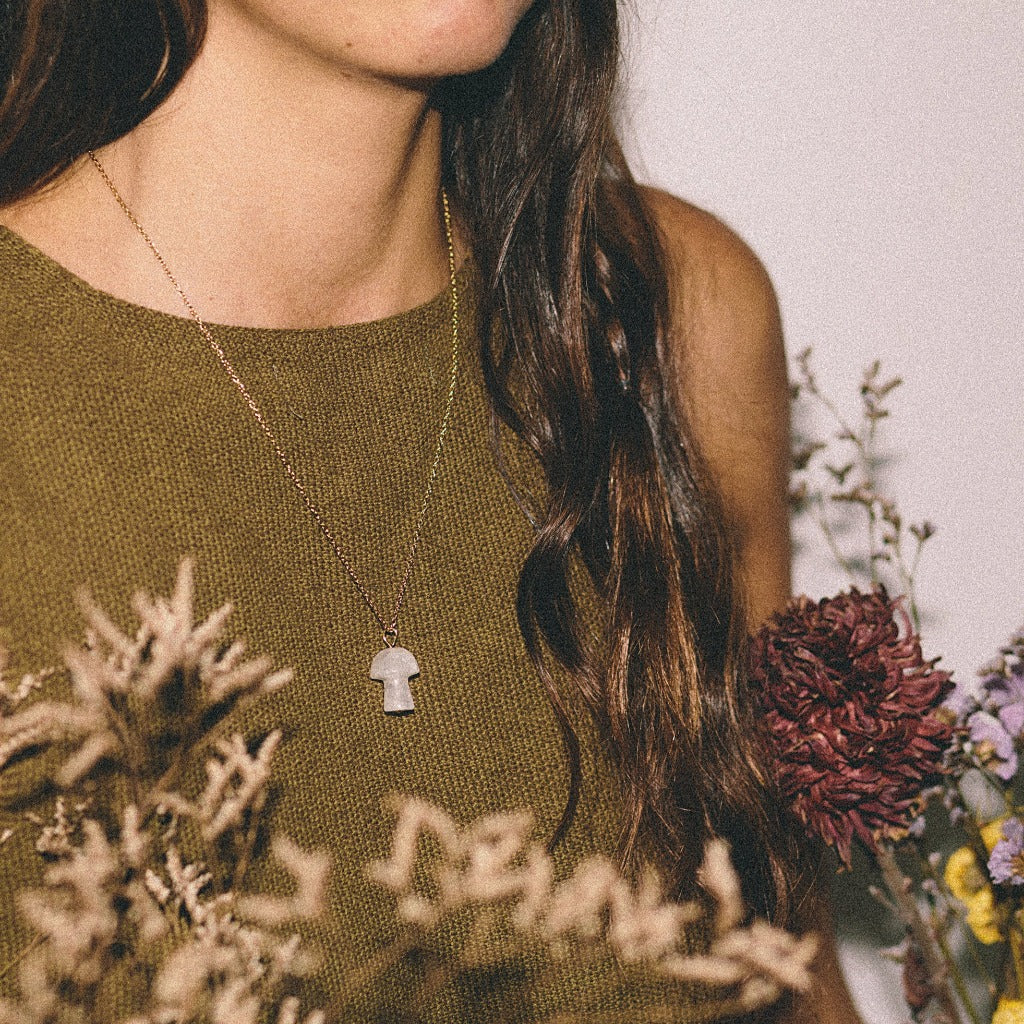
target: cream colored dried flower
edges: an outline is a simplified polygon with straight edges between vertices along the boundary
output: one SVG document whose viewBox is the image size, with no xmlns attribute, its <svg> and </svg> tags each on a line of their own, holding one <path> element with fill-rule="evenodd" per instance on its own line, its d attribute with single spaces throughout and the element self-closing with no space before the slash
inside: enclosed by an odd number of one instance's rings
<svg viewBox="0 0 1024 1024">
<path fill-rule="evenodd" d="M 165 856 L 165 868 L 167 875 L 170 906 L 176 911 L 183 910 L 198 928 L 206 925 L 219 908 L 217 900 L 210 901 L 204 900 L 202 894 L 213 879 L 212 874 L 202 864 L 185 862 L 176 846 L 172 844 L 167 850 Z M 229 898 L 221 896 L 220 905 L 229 903 Z M 150 891 L 156 895 L 155 888 L 151 886 Z"/>
<path fill-rule="evenodd" d="M 148 867 L 145 872 L 143 882 L 147 890 L 156 902 L 163 907 L 169 906 L 173 896 L 172 890 L 160 877 L 156 872 Z"/>
<path fill-rule="evenodd" d="M 39 701 L 13 714 L 0 716 L 0 769 L 4 768 L 17 756 L 34 748 L 43 748 L 58 742 L 83 740 L 90 748 L 93 765 L 116 744 L 116 739 L 108 732 L 106 719 L 100 707 L 53 701 Z M 77 760 L 74 769 L 78 778 L 84 772 Z"/>
<path fill-rule="evenodd" d="M 120 845 L 123 858 L 130 867 L 137 870 L 143 869 L 147 860 L 150 847 L 150 840 L 143 832 L 141 828 L 141 817 L 138 807 L 134 804 L 130 804 L 123 810 L 120 835 Z"/>
<path fill-rule="evenodd" d="M 82 823 L 83 844 L 48 868 L 44 876 L 45 888 L 25 891 L 19 894 L 19 908 L 28 923 L 47 943 L 50 962 L 66 976 L 81 984 L 92 984 L 99 980 L 104 966 L 103 957 L 117 932 L 118 916 L 113 904 L 112 888 L 120 875 L 120 859 L 97 822 L 87 820 Z"/>
<path fill-rule="evenodd" d="M 314 1011 L 300 1021 L 300 1003 L 298 999 L 293 997 L 289 997 L 282 1001 L 277 1018 L 276 1024 L 326 1024 L 326 1016 L 322 1010 Z"/>
<path fill-rule="evenodd" d="M 240 897 L 237 902 L 237 913 L 241 917 L 267 927 L 276 927 L 290 921 L 312 920 L 324 913 L 324 902 L 331 861 L 330 856 L 322 851 L 306 852 L 285 837 L 275 837 L 271 844 L 272 853 L 291 874 L 297 887 L 292 897 L 277 897 L 261 895 Z"/>
<path fill-rule="evenodd" d="M 742 898 L 740 881 L 732 864 L 727 843 L 720 839 L 714 839 L 706 844 L 704 861 L 698 873 L 699 881 L 714 900 L 716 909 L 714 925 L 716 935 L 724 935 L 742 922 L 746 915 Z"/>
<path fill-rule="evenodd" d="M 134 1024 L 299 1024 L 299 1003 L 282 997 L 286 985 L 314 969 L 318 960 L 292 929 L 294 923 L 321 913 L 329 859 L 272 836 L 272 849 L 296 878 L 292 897 L 262 897 L 234 890 L 252 855 L 279 731 L 271 732 L 251 753 L 241 734 L 212 738 L 209 730 L 228 713 L 254 697 L 280 689 L 292 677 L 289 671 L 273 672 L 268 658 L 248 658 L 242 642 L 225 643 L 222 636 L 231 607 L 224 605 L 197 625 L 193 621 L 193 567 L 185 560 L 169 599 L 137 593 L 132 602 L 141 624 L 133 636 L 121 630 L 87 594 L 78 599 L 87 622 L 86 645 L 68 647 L 64 660 L 73 691 L 69 700 L 22 703 L 38 689 L 42 676 L 25 676 L 15 688 L 6 677 L 8 655 L 0 650 L 0 772 L 15 756 L 57 745 L 65 758 L 53 781 L 68 790 L 103 765 L 101 793 L 113 803 L 100 814 L 112 834 L 85 816 L 86 806 L 69 793 L 58 797 L 50 820 L 37 819 L 39 852 L 56 861 L 45 874 L 43 888 L 20 894 L 22 912 L 41 940 L 25 955 L 18 970 L 19 998 L 0 1001 L 0 1024 L 105 1024 L 108 1019 L 96 1002 L 107 970 L 126 959 L 140 972 L 153 972 L 149 1007 L 131 1019 Z M 185 859 L 178 842 L 179 819 L 193 820 L 215 870 Z M 196 796 L 185 795 L 176 786 L 205 758 L 206 785 Z M 162 963 L 153 966 L 150 954 L 157 942 L 172 946 Z M 303 1024 L 324 1024 L 324 1016 L 313 1011 Z M 133 801 L 118 807 L 118 793 L 131 792 Z M 163 701 L 167 686 L 175 687 L 175 701 Z M 126 786 L 109 784 L 112 775 Z"/>
<path fill-rule="evenodd" d="M 123 884 L 122 893 L 126 907 L 124 911 L 125 918 L 136 926 L 142 946 L 150 946 L 165 936 L 169 930 L 169 922 L 162 909 L 161 903 L 150 890 L 143 878 L 133 877 Z"/>
<path fill-rule="evenodd" d="M 16 1001 L 0 998 L 0 1024 L 49 1024 L 59 1018 L 61 1000 L 44 956 L 30 954 L 19 964 L 18 977 L 22 998 Z"/>
<path fill-rule="evenodd" d="M 419 854 L 420 837 L 433 834 L 446 858 L 461 849 L 460 831 L 455 821 L 441 809 L 418 797 L 395 797 L 388 802 L 398 817 L 393 830 L 390 856 L 387 860 L 372 862 L 365 867 L 368 878 L 396 893 L 402 893 L 411 886 Z"/>
<path fill-rule="evenodd" d="M 196 719 L 212 707 L 225 711 L 238 702 L 278 690 L 292 678 L 290 670 L 272 671 L 269 658 L 245 659 L 243 643 L 222 644 L 222 632 L 232 609 L 227 603 L 196 626 L 193 621 L 193 573 L 190 559 L 181 563 L 170 600 L 137 592 L 132 602 L 141 624 L 134 637 L 122 632 L 87 594 L 79 594 L 79 604 L 88 624 L 86 646 L 69 645 L 62 656 L 72 684 L 71 701 L 39 700 L 21 707 L 28 694 L 38 688 L 46 673 L 24 677 L 13 691 L 4 676 L 7 663 L 6 651 L 0 653 L 0 770 L 24 752 L 60 744 L 71 748 L 54 781 L 63 788 L 73 787 L 104 760 L 126 760 L 135 772 L 143 767 L 123 746 L 126 735 L 134 732 L 143 737 L 152 717 L 147 711 L 163 688 L 183 675 L 194 678 L 193 693 L 181 712 Z"/>
<path fill-rule="evenodd" d="M 318 961 L 303 945 L 298 935 L 280 936 L 273 932 L 241 922 L 233 916 L 227 904 L 219 903 L 211 907 L 189 939 L 165 959 L 153 984 L 149 1014 L 136 1020 L 154 1024 L 165 1021 L 236 1020 L 262 1019 L 267 1006 L 267 991 L 271 992 L 286 978 L 304 976 L 316 968 Z"/>
<path fill-rule="evenodd" d="M 165 959 L 153 983 L 149 1014 L 134 1018 L 135 1024 L 162 1024 L 166 1021 L 234 1021 L 263 1020 L 268 1006 L 267 996 L 288 977 L 301 977 L 314 970 L 318 962 L 295 933 L 281 934 L 266 925 L 290 925 L 295 919 L 319 912 L 327 867 L 321 854 L 305 854 L 284 840 L 274 842 L 275 852 L 295 875 L 298 891 L 291 899 L 240 897 L 233 892 L 206 895 L 213 876 L 202 865 L 185 863 L 176 848 L 169 849 L 166 861 L 167 884 L 152 872 L 146 879 L 146 889 L 162 906 L 184 910 L 193 924 L 188 939 Z M 250 920 L 244 920 L 237 907 L 244 908 Z M 262 911 L 270 921 L 256 921 Z"/>
<path fill-rule="evenodd" d="M 119 776 L 132 802 L 103 809 L 107 834 L 71 793 L 58 801 L 40 839 L 40 850 L 57 861 L 46 873 L 45 888 L 21 895 L 22 910 L 42 940 L 19 965 L 20 998 L 0 1001 L 0 1024 L 103 1024 L 92 1005 L 105 971 L 128 948 L 138 970 L 150 972 L 149 1004 L 124 1024 L 327 1024 L 322 1010 L 301 1015 L 300 1003 L 284 994 L 318 963 L 295 929 L 323 912 L 330 862 L 325 853 L 304 851 L 281 836 L 271 836 L 271 850 L 295 880 L 292 896 L 240 892 L 253 853 L 280 731 L 269 734 L 252 749 L 240 733 L 212 739 L 210 725 L 249 699 L 281 688 L 291 672 L 272 672 L 267 658 L 247 658 L 242 642 L 225 643 L 222 636 L 231 608 L 226 604 L 195 625 L 191 562 L 182 562 L 170 599 L 136 594 L 132 603 L 141 623 L 134 636 L 124 632 L 85 594 L 79 600 L 88 623 L 88 643 L 65 652 L 74 697 L 65 703 L 34 699 L 40 677 L 24 677 L 15 688 L 5 678 L 7 655 L 0 651 L 0 771 L 17 754 L 59 743 L 64 761 L 55 781 L 69 789 L 100 766 Z M 756 921 L 746 926 L 739 885 L 724 843 L 709 844 L 700 878 L 712 901 L 713 942 L 701 955 L 688 954 L 690 930 L 706 913 L 699 903 L 667 900 L 657 875 L 648 871 L 634 885 L 605 857 L 585 859 L 568 878 L 556 880 L 553 860 L 535 839 L 529 812 L 493 813 L 463 827 L 442 809 L 418 798 L 399 798 L 390 856 L 368 867 L 369 876 L 395 894 L 397 913 L 415 939 L 456 910 L 471 911 L 486 928 L 504 911 L 518 937 L 558 955 L 578 943 L 649 968 L 653 975 L 724 987 L 723 1007 L 753 1009 L 807 983 L 815 944 Z M 206 782 L 197 793 L 178 789 L 205 762 Z M 186 861 L 178 827 L 201 846 L 195 860 Z M 370 980 L 388 958 L 386 950 L 362 971 Z M 176 699 L 168 713 L 161 699 L 173 683 Z M 167 946 L 171 950 L 154 966 L 150 954 Z"/>
<path fill-rule="evenodd" d="M 35 844 L 36 851 L 43 855 L 56 858 L 70 856 L 74 851 L 73 842 L 80 825 L 85 805 L 79 803 L 69 816 L 66 800 L 61 794 L 55 798 L 53 816 L 45 824 L 33 814 L 26 815 L 27 819 L 42 826 Z"/>
<path fill-rule="evenodd" d="M 215 757 L 206 760 L 207 784 L 196 800 L 191 801 L 174 792 L 157 792 L 155 799 L 161 808 L 181 817 L 191 818 L 199 823 L 204 841 L 213 842 L 227 831 L 242 825 L 247 811 L 261 807 L 271 770 L 271 761 L 281 738 L 281 731 L 275 730 L 264 739 L 254 755 L 250 754 L 243 736 L 237 732 L 214 743 Z"/>
<path fill-rule="evenodd" d="M 192 560 L 186 558 L 181 561 L 171 598 L 153 597 L 139 590 L 133 597 L 132 605 L 141 625 L 133 638 L 121 631 L 86 592 L 79 595 L 79 606 L 89 626 L 93 642 L 90 648 L 69 650 L 66 656 L 79 697 L 88 704 L 101 694 L 131 694 L 138 700 L 151 703 L 177 673 L 196 673 L 201 683 L 200 696 L 207 707 L 217 706 L 239 697 L 275 692 L 292 678 L 291 670 L 271 671 L 268 657 L 244 660 L 245 645 L 239 640 L 222 649 L 223 629 L 233 610 L 231 603 L 224 604 L 196 626 L 194 620 Z"/>
<path fill-rule="evenodd" d="M 44 681 L 53 674 L 53 669 L 31 674 L 27 673 L 12 687 L 11 681 L 7 678 L 10 661 L 10 653 L 4 646 L 0 644 L 0 714 L 9 714 L 28 698 L 30 694 L 40 689 Z"/>
<path fill-rule="evenodd" d="M 810 968 L 817 947 L 814 937 L 797 938 L 762 921 L 741 928 L 745 916 L 738 879 L 723 841 L 709 842 L 700 878 L 713 903 L 715 940 L 706 955 L 687 954 L 687 930 L 707 914 L 700 903 L 667 901 L 657 875 L 648 871 L 634 887 L 609 859 L 597 856 L 582 861 L 567 880 L 555 883 L 553 859 L 529 838 L 533 823 L 526 813 L 491 815 L 463 828 L 441 809 L 415 797 L 402 797 L 391 801 L 397 817 L 389 859 L 368 865 L 367 876 L 396 894 L 399 920 L 425 928 L 433 927 L 447 914 L 465 905 L 509 905 L 512 925 L 545 941 L 555 956 L 565 952 L 569 939 L 591 943 L 603 942 L 622 961 L 643 963 L 666 977 L 722 987 L 738 987 L 740 1003 L 748 1009 L 773 1001 L 786 989 L 804 990 L 810 985 Z M 436 897 L 416 888 L 417 878 L 430 878 Z M 421 863 L 421 853 L 429 848 L 437 854 Z"/>
<path fill-rule="evenodd" d="M 209 842 L 219 837 L 229 828 L 240 824 L 244 813 L 263 791 L 270 776 L 270 762 L 283 734 L 276 729 L 263 740 L 254 757 L 249 754 L 243 737 L 238 732 L 226 739 L 218 740 L 214 748 L 221 759 L 209 759 L 206 765 L 208 784 L 198 799 L 197 816 L 202 826 L 204 838 Z"/>
</svg>

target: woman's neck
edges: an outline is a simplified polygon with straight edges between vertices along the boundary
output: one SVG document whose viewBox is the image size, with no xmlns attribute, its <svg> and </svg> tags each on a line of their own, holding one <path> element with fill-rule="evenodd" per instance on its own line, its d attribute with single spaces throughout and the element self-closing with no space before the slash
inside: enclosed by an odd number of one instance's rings
<svg viewBox="0 0 1024 1024">
<path fill-rule="evenodd" d="M 316 326 L 374 319 L 426 301 L 446 285 L 447 259 L 439 212 L 440 118 L 429 106 L 427 88 L 359 76 L 290 49 L 286 43 L 228 15 L 213 20 L 202 53 L 168 101 L 140 126 L 98 153 L 108 173 L 151 236 L 201 315 L 210 321 L 262 326 Z M 134 302 L 181 315 L 180 300 L 90 162 L 84 161 L 52 189 L 0 214 L 0 220 L 96 287 Z"/>
</svg>

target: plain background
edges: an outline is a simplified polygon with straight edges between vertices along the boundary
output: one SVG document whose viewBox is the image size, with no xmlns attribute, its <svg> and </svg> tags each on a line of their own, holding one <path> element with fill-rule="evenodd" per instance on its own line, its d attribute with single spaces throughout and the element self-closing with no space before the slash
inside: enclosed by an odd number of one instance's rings
<svg viewBox="0 0 1024 1024">
<path fill-rule="evenodd" d="M 906 382 L 894 395 L 885 437 L 896 456 L 888 471 L 889 486 L 908 518 L 930 518 L 940 529 L 925 549 L 917 590 L 926 616 L 925 651 L 966 681 L 1024 619 L 1024 402 L 1024 286 L 1024 4 L 1017 0 L 873 0 L 636 0 L 627 38 L 627 87 L 623 97 L 625 141 L 639 176 L 711 210 L 738 231 L 761 257 L 777 286 L 790 354 L 812 345 L 820 377 L 841 405 L 852 411 L 862 368 L 876 358 Z M 896 969 L 880 959 L 863 936 L 878 913 L 864 906 L 845 922 L 844 957 L 859 1004 L 869 1024 L 906 1020 Z M 816 596 L 835 591 L 840 581 L 818 553 L 819 543 L 797 553 L 796 589 Z"/>
</svg>

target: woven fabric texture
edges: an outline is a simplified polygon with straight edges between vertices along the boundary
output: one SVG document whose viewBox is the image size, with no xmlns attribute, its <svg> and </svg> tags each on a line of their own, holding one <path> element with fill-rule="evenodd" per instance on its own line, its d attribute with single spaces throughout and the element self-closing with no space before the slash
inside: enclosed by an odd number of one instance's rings
<svg viewBox="0 0 1024 1024">
<path fill-rule="evenodd" d="M 519 568 L 531 542 L 531 529 L 498 473 L 489 443 L 487 403 L 478 362 L 474 309 L 478 285 L 472 269 L 462 269 L 464 345 L 451 428 L 401 622 L 401 638 L 420 661 L 413 716 L 384 716 L 380 685 L 369 678 L 370 666 L 381 632 L 280 467 L 265 437 L 191 321 L 133 305 L 92 288 L 9 231 L 0 231 L 0 627 L 20 669 L 54 664 L 64 641 L 83 634 L 73 592 L 84 584 L 125 628 L 133 622 L 127 598 L 137 587 L 168 594 L 181 555 L 195 557 L 198 613 L 234 601 L 230 632 L 297 673 L 290 687 L 247 712 L 249 735 L 281 726 L 286 736 L 277 756 L 273 826 L 306 848 L 329 848 L 337 864 L 331 892 L 331 926 L 317 933 L 326 961 L 308 993 L 313 1000 L 395 932 L 390 898 L 363 878 L 362 865 L 385 854 L 392 822 L 383 802 L 389 793 L 414 793 L 439 803 L 464 821 L 497 809 L 530 806 L 541 838 L 554 832 L 565 797 L 569 774 L 557 724 L 517 631 L 514 603 Z M 369 324 L 310 331 L 211 327 L 263 410 L 302 479 L 371 592 L 387 608 L 399 580 L 443 411 L 450 357 L 450 300 L 446 292 L 419 308 Z M 509 966 L 438 1002 L 425 1019 L 452 1021 L 497 1019 L 532 1020 L 561 1007 L 637 1008 L 651 995 L 585 971 L 527 1001 L 515 995 L 533 968 L 529 963 Z M 619 805 L 616 783 L 587 722 L 580 721 L 586 781 L 580 811 L 558 856 L 563 869 L 594 851 L 615 852 Z M 9 962 L 24 942 L 9 893 L 38 875 L 38 859 L 20 832 L 0 853 L 0 965 Z M 513 448 L 513 469 L 529 489 L 541 485 L 529 459 Z M 388 1019 L 386 1008 L 366 1006 L 358 1019 Z M 258 881 L 272 888 L 282 880 L 265 869 Z"/>
</svg>

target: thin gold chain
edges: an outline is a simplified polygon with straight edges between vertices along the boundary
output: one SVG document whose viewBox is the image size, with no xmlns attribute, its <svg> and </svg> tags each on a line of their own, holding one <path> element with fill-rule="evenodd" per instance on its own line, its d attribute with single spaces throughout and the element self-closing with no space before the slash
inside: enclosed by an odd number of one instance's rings
<svg viewBox="0 0 1024 1024">
<path fill-rule="evenodd" d="M 424 493 L 419 507 L 404 573 L 398 588 L 390 618 L 384 616 L 359 577 L 305 486 L 300 479 L 258 404 L 182 288 L 149 235 L 124 199 L 94 152 L 87 154 L 124 213 L 152 252 L 195 323 L 267 438 L 286 474 L 298 492 L 307 510 L 323 534 L 381 628 L 385 644 L 395 646 L 398 636 L 398 622 L 413 570 L 429 503 L 431 499 L 450 422 L 458 372 L 459 344 L 459 296 L 449 200 L 445 189 L 441 191 L 448 260 L 452 313 L 451 367 L 445 408 Z"/>
</svg>

